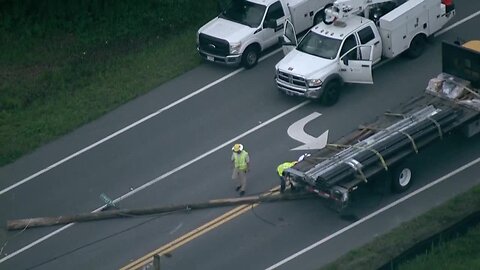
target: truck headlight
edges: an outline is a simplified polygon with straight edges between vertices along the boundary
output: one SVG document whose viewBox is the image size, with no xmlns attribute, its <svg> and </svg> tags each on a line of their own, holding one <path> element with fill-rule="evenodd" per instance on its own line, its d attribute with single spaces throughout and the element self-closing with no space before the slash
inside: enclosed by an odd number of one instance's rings
<svg viewBox="0 0 480 270">
<path fill-rule="evenodd" d="M 233 43 L 229 45 L 230 47 L 230 54 L 238 54 L 240 53 L 241 43 Z"/>
<path fill-rule="evenodd" d="M 308 86 L 311 87 L 316 87 L 321 86 L 323 82 L 321 81 L 323 80 L 317 79 L 309 79 L 311 80 L 307 80 Z"/>
</svg>

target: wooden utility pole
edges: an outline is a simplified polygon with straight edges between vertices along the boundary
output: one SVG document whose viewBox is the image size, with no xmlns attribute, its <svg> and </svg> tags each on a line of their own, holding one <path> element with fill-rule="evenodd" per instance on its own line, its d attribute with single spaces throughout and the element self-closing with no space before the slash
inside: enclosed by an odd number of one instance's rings
<svg viewBox="0 0 480 270">
<path fill-rule="evenodd" d="M 11 220 L 7 220 L 7 230 L 17 230 L 38 227 L 66 224 L 76 222 L 83 222 L 124 217 L 134 217 L 139 216 L 174 212 L 183 211 L 187 211 L 210 208 L 230 206 L 267 202 L 273 202 L 287 200 L 294 200 L 311 198 L 315 196 L 313 193 L 294 193 L 292 194 L 273 194 L 236 198 L 232 198 L 213 200 L 201 203 L 184 204 L 164 206 L 155 208 L 137 209 L 124 209 L 106 210 L 97 212 L 85 213 L 75 215 L 52 217 L 41 217 L 21 219 Z"/>
</svg>

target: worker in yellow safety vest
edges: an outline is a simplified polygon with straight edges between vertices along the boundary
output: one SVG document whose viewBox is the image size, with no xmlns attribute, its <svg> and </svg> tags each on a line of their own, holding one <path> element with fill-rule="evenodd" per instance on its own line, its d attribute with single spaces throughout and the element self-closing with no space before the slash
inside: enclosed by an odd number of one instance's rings
<svg viewBox="0 0 480 270">
<path fill-rule="evenodd" d="M 247 179 L 246 178 L 246 174 L 249 170 L 249 156 L 248 152 L 243 149 L 243 145 L 236 143 L 232 148 L 233 153 L 232 154 L 231 159 L 233 167 L 233 171 L 232 178 L 237 184 L 235 190 L 240 192 L 239 195 L 242 196 L 245 194 L 246 183 Z"/>
<path fill-rule="evenodd" d="M 293 162 L 285 162 L 277 166 L 277 172 L 280 178 L 280 192 L 283 193 L 284 193 L 286 186 L 286 176 L 284 172 L 287 169 L 292 167 L 299 162 L 296 161 L 291 161 Z M 290 183 L 292 189 L 293 189 L 293 185 Z"/>
</svg>

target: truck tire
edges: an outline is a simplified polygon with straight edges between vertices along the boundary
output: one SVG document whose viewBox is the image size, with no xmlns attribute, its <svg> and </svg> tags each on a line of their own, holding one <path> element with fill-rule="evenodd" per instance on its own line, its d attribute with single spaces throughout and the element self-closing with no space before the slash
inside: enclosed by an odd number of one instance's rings
<svg viewBox="0 0 480 270">
<path fill-rule="evenodd" d="M 336 81 L 331 81 L 329 82 L 328 82 L 324 89 L 320 99 L 321 104 L 325 106 L 331 106 L 337 103 L 340 93 L 340 84 Z"/>
<path fill-rule="evenodd" d="M 250 46 L 246 48 L 242 56 L 242 65 L 247 69 L 249 69 L 253 67 L 257 64 L 259 56 L 259 50 L 254 46 Z"/>
<path fill-rule="evenodd" d="M 403 192 L 409 188 L 411 186 L 412 182 L 412 172 L 410 168 L 403 166 L 396 166 L 392 171 L 391 173 L 392 189 L 394 192 L 399 193 Z"/>
<path fill-rule="evenodd" d="M 408 57 L 413 59 L 418 57 L 422 54 L 425 49 L 426 44 L 426 40 L 425 36 L 421 35 L 416 35 L 411 42 L 409 47 L 406 52 L 406 54 Z"/>
</svg>

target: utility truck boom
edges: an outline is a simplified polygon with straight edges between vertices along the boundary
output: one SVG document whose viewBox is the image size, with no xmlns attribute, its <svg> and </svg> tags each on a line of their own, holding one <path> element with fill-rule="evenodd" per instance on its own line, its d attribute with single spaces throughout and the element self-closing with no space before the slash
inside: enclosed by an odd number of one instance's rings
<svg viewBox="0 0 480 270">
<path fill-rule="evenodd" d="M 337 19 L 341 19 L 346 18 L 352 15 L 357 15 L 368 10 L 370 6 L 378 4 L 387 2 L 391 2 L 393 0 L 338 0 L 333 3 L 333 6 L 325 10 L 325 15 L 323 22 L 329 24 Z M 367 13 L 364 17 L 369 17 Z"/>
</svg>

